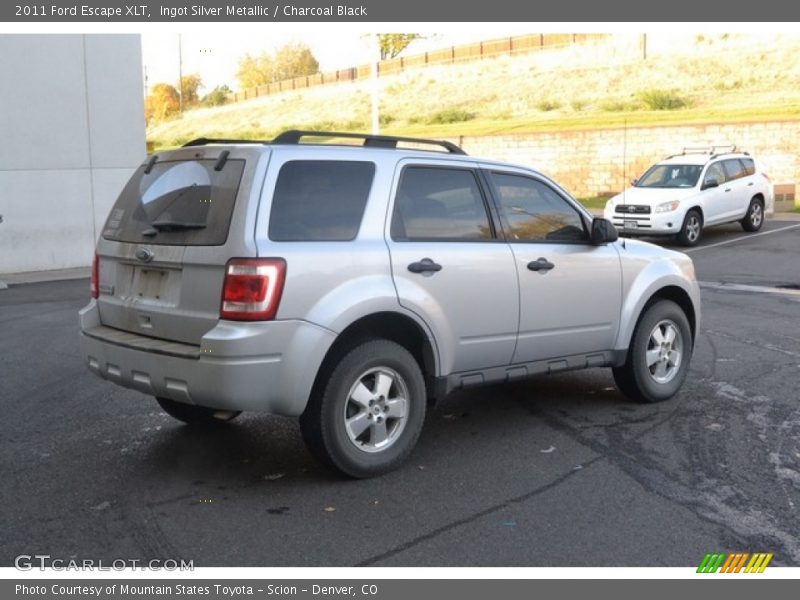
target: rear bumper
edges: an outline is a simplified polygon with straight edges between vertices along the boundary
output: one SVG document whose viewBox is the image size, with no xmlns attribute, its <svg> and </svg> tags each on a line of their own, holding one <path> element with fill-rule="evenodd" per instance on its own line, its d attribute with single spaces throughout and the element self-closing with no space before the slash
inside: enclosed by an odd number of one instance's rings
<svg viewBox="0 0 800 600">
<path fill-rule="evenodd" d="M 200 346 L 163 342 L 101 326 L 96 304 L 93 300 L 80 314 L 81 325 L 80 348 L 90 371 L 107 380 L 152 396 L 165 397 L 179 402 L 229 410 L 254 410 L 289 416 L 299 416 L 305 408 L 318 368 L 335 338 L 334 332 L 304 321 L 294 320 L 245 323 L 222 321 L 204 336 Z"/>
</svg>

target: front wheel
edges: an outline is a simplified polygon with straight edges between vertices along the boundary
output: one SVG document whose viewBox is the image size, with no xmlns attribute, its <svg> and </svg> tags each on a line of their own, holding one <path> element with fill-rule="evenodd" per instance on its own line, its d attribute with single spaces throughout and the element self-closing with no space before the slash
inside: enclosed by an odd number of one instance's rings
<svg viewBox="0 0 800 600">
<path fill-rule="evenodd" d="M 693 209 L 688 212 L 685 217 L 680 231 L 677 236 L 678 241 L 685 246 L 694 246 L 699 242 L 702 231 L 703 220 L 701 215 L 698 211 Z"/>
<path fill-rule="evenodd" d="M 741 224 L 743 229 L 748 232 L 756 232 L 762 227 L 764 219 L 764 209 L 763 202 L 757 198 L 752 198 L 745 217 L 742 219 Z"/>
<path fill-rule="evenodd" d="M 239 415 L 241 411 L 235 411 L 218 409 L 188 404 L 157 396 L 156 400 L 164 411 L 171 416 L 186 423 L 193 424 L 219 424 L 230 421 Z"/>
<path fill-rule="evenodd" d="M 622 366 L 613 369 L 613 376 L 620 391 L 633 400 L 652 403 L 669 399 L 677 392 L 685 379 L 692 355 L 693 345 L 691 330 L 685 312 L 675 303 L 668 300 L 660 300 L 653 304 L 645 311 L 635 329 L 628 352 L 626 363 Z"/>
<path fill-rule="evenodd" d="M 353 477 L 362 478 L 378 475 L 394 469 L 406 459 L 415 445 L 423 425 L 426 405 L 425 385 L 421 369 L 412 355 L 403 347 L 389 340 L 371 340 L 361 344 L 340 359 L 327 381 L 323 382 L 312 396 L 300 420 L 301 431 L 309 449 L 322 461 Z"/>
</svg>

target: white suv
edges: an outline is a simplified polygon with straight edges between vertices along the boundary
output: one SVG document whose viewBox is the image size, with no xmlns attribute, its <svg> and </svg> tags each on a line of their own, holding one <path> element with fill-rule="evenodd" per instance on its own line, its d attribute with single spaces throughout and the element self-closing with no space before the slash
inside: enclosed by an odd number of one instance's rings
<svg viewBox="0 0 800 600">
<path fill-rule="evenodd" d="M 637 235 L 675 235 L 683 245 L 692 246 L 698 243 L 703 227 L 739 221 L 746 231 L 755 232 L 763 225 L 765 208 L 772 206 L 772 187 L 769 178 L 759 170 L 755 161 L 747 152 L 717 152 L 718 147 L 705 148 L 686 148 L 681 154 L 671 156 L 649 168 L 632 186 L 608 201 L 603 215 L 622 233 Z"/>
</svg>

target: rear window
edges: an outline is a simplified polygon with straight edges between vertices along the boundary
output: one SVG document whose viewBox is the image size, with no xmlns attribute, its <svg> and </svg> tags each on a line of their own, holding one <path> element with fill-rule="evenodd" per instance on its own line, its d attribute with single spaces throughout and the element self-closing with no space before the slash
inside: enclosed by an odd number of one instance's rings
<svg viewBox="0 0 800 600">
<path fill-rule="evenodd" d="M 746 177 L 752 175 L 755 173 L 755 169 L 754 160 L 745 158 L 740 160 L 744 167 Z"/>
<path fill-rule="evenodd" d="M 356 237 L 363 215 L 375 173 L 375 163 L 362 161 L 328 161 L 298 160 L 285 163 L 279 173 L 273 197 L 269 226 L 269 238 L 274 241 L 350 241 Z"/>
<path fill-rule="evenodd" d="M 234 205 L 245 164 L 244 160 L 226 160 L 219 172 L 215 170 L 216 160 L 165 161 L 155 163 L 147 174 L 145 165 L 139 168 L 123 190 L 111 212 L 103 230 L 103 238 L 114 241 L 163 245 L 221 245 L 226 242 Z"/>
</svg>

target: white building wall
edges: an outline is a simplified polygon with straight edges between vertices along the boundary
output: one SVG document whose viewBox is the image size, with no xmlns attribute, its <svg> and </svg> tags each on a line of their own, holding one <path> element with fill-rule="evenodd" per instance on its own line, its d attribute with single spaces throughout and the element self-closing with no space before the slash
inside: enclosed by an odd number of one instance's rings
<svg viewBox="0 0 800 600">
<path fill-rule="evenodd" d="M 0 235 L 0 273 L 79 267 L 91 264 L 95 242 L 111 206 L 128 178 L 145 157 L 145 131 L 141 68 L 141 43 L 138 35 L 0 35 Z"/>
</svg>

